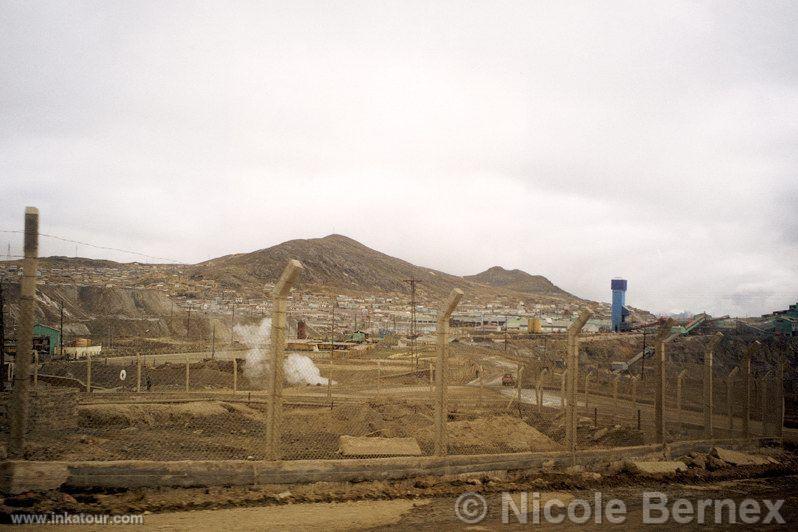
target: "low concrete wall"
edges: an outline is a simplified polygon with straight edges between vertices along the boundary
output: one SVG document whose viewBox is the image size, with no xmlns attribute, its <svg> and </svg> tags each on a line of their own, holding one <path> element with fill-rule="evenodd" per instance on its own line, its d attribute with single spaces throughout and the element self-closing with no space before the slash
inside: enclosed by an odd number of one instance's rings
<svg viewBox="0 0 798 532">
<path fill-rule="evenodd" d="M 4 493 L 57 489 L 61 487 L 113 489 L 117 488 L 164 487 L 247 486 L 252 485 L 381 480 L 394 480 L 425 475 L 446 475 L 495 471 L 539 469 L 545 461 L 553 460 L 559 466 L 578 464 L 589 465 L 662 453 L 664 459 L 671 455 L 680 455 L 693 450 L 706 451 L 717 445 L 734 449 L 753 448 L 760 444 L 759 440 L 716 440 L 712 441 L 694 441 L 605 449 L 578 450 L 574 456 L 567 452 L 512 453 L 488 455 L 463 455 L 440 457 L 407 457 L 363 459 L 274 461 L 119 461 L 97 462 L 43 462 L 9 461 L 0 463 L 0 491 Z"/>
</svg>

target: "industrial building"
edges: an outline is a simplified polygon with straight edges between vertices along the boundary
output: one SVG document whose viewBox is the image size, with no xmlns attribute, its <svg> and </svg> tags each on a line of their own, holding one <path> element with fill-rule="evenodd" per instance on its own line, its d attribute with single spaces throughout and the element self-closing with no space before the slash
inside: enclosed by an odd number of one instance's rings
<svg viewBox="0 0 798 532">
<path fill-rule="evenodd" d="M 619 332 L 625 329 L 625 319 L 630 313 L 629 309 L 625 306 L 625 297 L 627 289 L 627 279 L 611 279 L 612 302 L 611 315 L 611 323 L 612 331 Z"/>
</svg>

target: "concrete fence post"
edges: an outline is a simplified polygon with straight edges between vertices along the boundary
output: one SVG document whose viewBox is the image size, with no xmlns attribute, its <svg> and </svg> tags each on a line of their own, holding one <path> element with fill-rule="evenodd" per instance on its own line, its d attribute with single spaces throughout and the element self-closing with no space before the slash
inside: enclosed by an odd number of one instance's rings
<svg viewBox="0 0 798 532">
<path fill-rule="evenodd" d="M 584 326 L 593 313 L 589 309 L 584 309 L 577 319 L 571 324 L 567 331 L 567 347 L 568 351 L 567 372 L 567 395 L 568 397 L 566 415 L 566 439 L 568 443 L 568 447 L 572 455 L 572 461 L 575 461 L 575 454 L 577 443 L 577 390 L 579 370 L 579 359 L 578 336 Z"/>
<path fill-rule="evenodd" d="M 591 374 L 586 372 L 584 379 L 584 407 L 586 412 L 589 413 L 589 381 Z"/>
<path fill-rule="evenodd" d="M 767 412 L 768 390 L 768 379 L 773 371 L 769 371 L 759 378 L 759 417 L 762 424 L 762 436 L 766 436 L 769 434 L 767 425 L 768 419 Z"/>
<path fill-rule="evenodd" d="M 703 389 L 703 410 L 704 436 L 710 439 L 714 437 L 714 425 L 713 421 L 714 409 L 714 350 L 723 337 L 722 333 L 717 332 L 710 340 L 705 351 L 704 362 Z"/>
<path fill-rule="evenodd" d="M 733 415 L 733 386 L 734 380 L 740 371 L 739 367 L 734 367 L 729 373 L 726 379 L 726 393 L 727 413 L 729 437 L 732 437 L 732 432 L 734 428 Z"/>
<path fill-rule="evenodd" d="M 479 365 L 478 369 L 479 375 L 478 379 L 479 389 L 479 397 L 478 395 L 479 406 L 482 407 L 484 399 L 483 395 L 484 391 L 484 387 L 483 366 Z"/>
<path fill-rule="evenodd" d="M 782 350 L 777 358 L 778 364 L 776 375 L 775 391 L 776 399 L 776 431 L 775 435 L 779 438 L 783 438 L 784 421 L 785 413 L 784 380 L 785 354 L 783 350 Z"/>
<path fill-rule="evenodd" d="M 657 336 L 655 346 L 656 368 L 656 383 L 655 408 L 655 443 L 664 443 L 665 435 L 665 396 L 667 365 L 666 349 L 665 344 L 672 337 L 670 332 L 673 324 L 673 320 L 669 319 L 660 326 Z"/>
<path fill-rule="evenodd" d="M 33 381 L 33 386 L 36 390 L 38 386 L 39 362 L 39 358 L 40 356 L 38 350 L 33 351 L 34 364 Z"/>
<path fill-rule="evenodd" d="M 86 356 L 86 392 L 91 394 L 92 388 L 92 358 L 90 353 L 87 353 Z"/>
<path fill-rule="evenodd" d="M 379 359 L 377 362 L 377 380 L 376 393 L 377 397 L 382 395 L 381 391 L 382 385 L 382 377 L 381 362 Z"/>
<path fill-rule="evenodd" d="M 141 357 L 140 353 L 136 353 L 136 392 L 139 393 L 141 392 L 141 386 L 142 366 Z"/>
<path fill-rule="evenodd" d="M 190 388 L 190 363 L 189 358 L 190 357 L 186 356 L 185 361 L 185 392 L 189 392 Z"/>
<path fill-rule="evenodd" d="M 453 311 L 463 296 L 463 290 L 455 288 L 451 292 L 446 302 L 439 312 L 436 326 L 437 344 L 437 355 L 435 375 L 436 390 L 435 413 L 435 454 L 439 456 L 447 455 L 448 447 L 446 429 L 446 424 L 448 413 L 446 391 L 446 371 L 448 342 L 449 320 Z"/>
<path fill-rule="evenodd" d="M 23 272 L 19 305 L 19 317 L 17 333 L 17 350 L 22 354 L 15 362 L 15 366 L 10 417 L 10 430 L 8 454 L 13 458 L 20 458 L 24 455 L 25 435 L 29 419 L 30 371 L 31 359 L 29 350 L 33 347 L 33 333 L 35 309 L 36 275 L 38 252 L 39 209 L 27 206 L 24 217 L 24 249 Z"/>
<path fill-rule="evenodd" d="M 290 259 L 273 290 L 273 311 L 271 327 L 271 335 L 272 365 L 269 377 L 269 399 L 267 407 L 266 446 L 267 459 L 277 460 L 281 458 L 282 392 L 284 375 L 283 366 L 287 321 L 287 297 L 292 286 L 303 269 L 302 263 L 294 259 Z"/>
<path fill-rule="evenodd" d="M 613 409 L 612 417 L 614 421 L 618 414 L 619 404 L 619 397 L 618 397 L 620 378 L 620 374 L 614 377 L 612 384 Z"/>
<path fill-rule="evenodd" d="M 233 388 L 233 392 L 235 393 L 237 392 L 238 370 L 237 358 L 233 357 L 232 363 L 232 367 L 233 375 L 232 374 L 233 382 L 232 386 Z"/>
<path fill-rule="evenodd" d="M 751 434 L 750 426 L 751 408 L 751 391 L 752 385 L 751 378 L 751 364 L 753 355 L 760 345 L 760 341 L 754 341 L 746 350 L 743 358 L 742 367 L 742 377 L 744 380 L 743 403 L 742 424 L 743 434 L 744 438 L 750 438 Z"/>
<path fill-rule="evenodd" d="M 536 386 L 536 401 L 538 409 L 538 413 L 541 414 L 542 413 L 543 399 L 543 376 L 550 372 L 549 371 L 548 368 L 543 368 L 538 375 Z"/>
<path fill-rule="evenodd" d="M 681 427 L 682 423 L 682 415 L 683 403 L 682 405 L 683 395 L 682 391 L 683 389 L 683 381 L 687 374 L 687 369 L 683 369 L 677 376 L 676 389 L 676 398 L 677 422 Z"/>
<path fill-rule="evenodd" d="M 524 370 L 524 368 L 519 362 L 517 365 L 516 395 L 516 399 L 518 407 L 520 408 L 521 402 L 521 381 Z"/>
</svg>

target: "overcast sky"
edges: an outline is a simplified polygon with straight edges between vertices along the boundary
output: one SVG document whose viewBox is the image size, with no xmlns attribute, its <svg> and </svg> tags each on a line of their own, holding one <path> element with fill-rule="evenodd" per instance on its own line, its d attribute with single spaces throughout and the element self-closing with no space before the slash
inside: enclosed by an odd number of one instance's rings
<svg viewBox="0 0 798 532">
<path fill-rule="evenodd" d="M 796 2 L 408 2 L 263 2 L 62 2 L 0 1 L 0 229 L 20 229 L 24 205 L 40 207 L 43 232 L 189 262 L 337 232 L 414 263 L 462 276 L 496 265 L 542 274 L 579 296 L 608 302 L 610 277 L 629 279 L 628 303 L 655 311 L 687 310 L 748 316 L 782 308 L 798 300 L 798 7 Z M 75 246 L 44 238 L 42 254 L 75 254 Z M 80 247 L 79 255 L 130 261 L 137 257 Z M 3 251 L 21 252 L 19 235 L 0 234 Z"/>
</svg>

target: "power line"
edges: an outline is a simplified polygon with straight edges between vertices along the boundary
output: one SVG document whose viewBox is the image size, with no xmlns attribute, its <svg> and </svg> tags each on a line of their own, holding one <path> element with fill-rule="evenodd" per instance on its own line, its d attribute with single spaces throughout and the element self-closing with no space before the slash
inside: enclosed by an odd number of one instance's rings
<svg viewBox="0 0 798 532">
<path fill-rule="evenodd" d="M 42 233 L 39 233 L 39 236 L 53 239 L 61 241 L 80 245 L 103 250 L 120 252 L 138 256 L 150 259 L 180 264 L 183 262 L 176 260 L 162 257 L 154 256 L 139 252 L 124 249 L 98 245 L 59 236 Z M 9 233 L 22 234 L 25 232 L 21 230 L 0 230 L 0 233 Z"/>
</svg>

